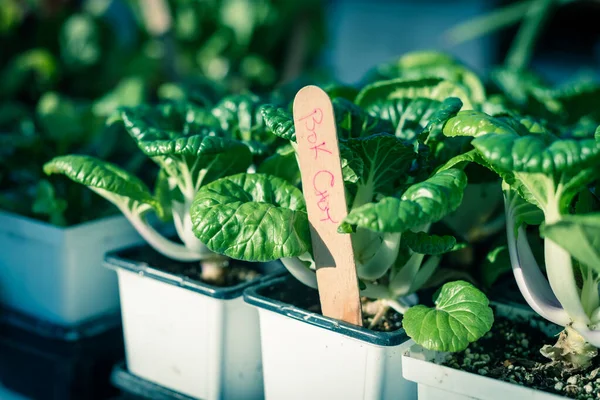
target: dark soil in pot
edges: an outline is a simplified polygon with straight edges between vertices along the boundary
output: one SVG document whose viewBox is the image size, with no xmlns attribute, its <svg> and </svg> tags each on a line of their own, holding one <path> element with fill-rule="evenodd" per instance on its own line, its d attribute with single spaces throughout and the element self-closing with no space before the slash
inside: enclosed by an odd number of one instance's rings
<svg viewBox="0 0 600 400">
<path fill-rule="evenodd" d="M 293 305 L 304 310 L 322 315 L 320 304 L 318 291 L 314 289 L 310 288 L 295 280 L 290 280 L 285 282 L 274 284 L 263 290 L 261 294 L 272 299 Z M 375 331 L 386 332 L 396 331 L 401 328 L 402 315 L 390 308 L 374 327 L 370 328 Z M 363 311 L 363 327 L 369 327 L 378 307 L 373 307 L 375 301 L 363 297 L 361 299 Z"/>
<path fill-rule="evenodd" d="M 523 385 L 528 387 L 577 399 L 595 399 L 600 398 L 600 361 L 597 356 L 592 366 L 582 371 L 569 373 L 560 365 L 551 363 L 540 352 L 540 348 L 546 344 L 554 344 L 557 338 L 549 337 L 538 329 L 533 327 L 526 321 L 512 320 L 502 317 L 497 317 L 491 330 L 485 337 L 470 345 L 465 351 L 448 355 L 443 365 L 504 381 Z"/>
<path fill-rule="evenodd" d="M 179 276 L 184 276 L 193 280 L 206 283 L 213 286 L 220 287 L 229 287 L 244 283 L 249 282 L 262 277 L 262 273 L 257 268 L 258 263 L 251 263 L 235 260 L 229 260 L 228 266 L 223 268 L 223 274 L 217 279 L 204 279 L 202 275 L 202 271 L 200 262 L 183 262 L 171 259 L 164 256 L 148 246 L 139 246 L 120 252 L 118 256 L 136 263 L 142 263 L 152 268 Z"/>
</svg>

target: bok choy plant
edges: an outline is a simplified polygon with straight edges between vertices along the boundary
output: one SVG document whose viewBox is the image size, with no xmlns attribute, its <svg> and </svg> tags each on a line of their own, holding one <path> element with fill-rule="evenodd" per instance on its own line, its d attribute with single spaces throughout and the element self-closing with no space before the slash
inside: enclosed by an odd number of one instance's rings
<svg viewBox="0 0 600 400">
<path fill-rule="evenodd" d="M 600 167 L 600 142 L 594 136 L 594 129 L 585 131 L 578 124 L 574 130 L 567 125 L 558 125 L 515 114 L 511 116 L 490 117 L 487 124 L 473 129 L 463 126 L 460 121 L 449 120 L 443 128 L 444 134 L 451 136 L 467 135 L 473 137 L 474 150 L 459 156 L 447 166 L 454 165 L 456 161 L 474 161 L 495 171 L 503 180 L 507 226 L 508 251 L 517 283 L 528 304 L 542 317 L 565 328 L 555 346 L 544 346 L 543 354 L 572 368 L 586 367 L 597 353 L 596 347 L 600 346 L 600 298 L 598 290 L 600 266 L 600 204 L 598 191 Z M 529 243 L 526 226 L 539 226 L 539 233 L 544 241 L 544 262 L 546 277 Z"/>
<path fill-rule="evenodd" d="M 113 164 L 88 156 L 72 155 L 56 157 L 44 166 L 46 174 L 63 174 L 73 180 L 86 186 L 118 207 L 149 245 L 167 257 L 181 261 L 202 261 L 202 278 L 210 282 L 219 280 L 227 261 L 211 252 L 193 234 L 189 210 L 196 193 L 202 187 L 224 176 L 245 171 L 252 165 L 253 159 L 268 147 L 273 135 L 264 138 L 265 127 L 258 107 L 261 103 L 257 96 L 249 94 L 227 97 L 212 108 L 199 107 L 190 103 L 163 103 L 156 106 L 143 106 L 122 109 L 113 123 L 122 123 L 143 153 L 159 165 L 160 170 L 152 192 L 141 180 Z M 154 213 L 164 220 L 172 220 L 181 244 L 162 235 L 149 223 L 147 218 L 150 213 Z"/>
<path fill-rule="evenodd" d="M 444 122 L 457 114 L 465 102 L 470 105 L 474 102 L 464 89 L 451 81 L 433 76 L 414 79 L 396 78 L 367 85 L 351 100 L 331 94 L 338 133 L 349 213 L 338 229 L 340 233 L 351 235 L 362 296 L 377 300 L 378 310 L 372 325 L 391 307 L 404 316 L 403 325 L 408 334 L 419 343 L 431 349 L 450 351 L 462 350 L 489 330 L 494 319 L 487 298 L 471 284 L 461 281 L 447 283 L 439 292 L 434 310 L 421 305 L 411 307 L 404 299 L 424 286 L 439 266 L 443 255 L 458 248 L 454 236 L 440 236 L 430 233 L 431 226 L 456 210 L 461 203 L 468 178 L 461 168 L 449 168 L 438 173 L 437 166 L 463 151 L 464 139 L 446 137 L 439 131 Z M 290 141 L 259 167 L 256 174 L 241 173 L 215 180 L 199 190 L 192 204 L 191 213 L 194 234 L 212 251 L 236 259 L 251 261 L 267 261 L 280 259 L 293 276 L 310 287 L 317 287 L 308 221 L 295 154 L 296 141 L 293 117 L 285 108 L 269 105 L 262 108 L 264 122 L 273 134 Z"/>
</svg>

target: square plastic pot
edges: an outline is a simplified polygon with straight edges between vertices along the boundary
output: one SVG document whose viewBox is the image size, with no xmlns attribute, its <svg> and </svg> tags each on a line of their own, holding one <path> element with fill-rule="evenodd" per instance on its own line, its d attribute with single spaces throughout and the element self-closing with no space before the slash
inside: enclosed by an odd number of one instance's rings
<svg viewBox="0 0 600 400">
<path fill-rule="evenodd" d="M 267 400 L 313 399 L 378 400 L 416 398 L 416 384 L 402 378 L 402 354 L 410 343 L 403 329 L 393 332 L 378 332 L 338 321 L 307 310 L 301 307 L 277 300 L 277 293 L 286 293 L 297 298 L 302 303 L 309 297 L 318 302 L 317 291 L 304 286 L 291 277 L 287 276 L 247 289 L 244 294 L 245 301 L 259 309 L 265 394 Z"/>
<path fill-rule="evenodd" d="M 13 316 L 21 314 L 62 327 L 73 327 L 103 316 L 114 315 L 114 320 L 118 322 L 119 301 L 116 274 L 102 267 L 104 254 L 108 251 L 142 242 L 141 238 L 125 218 L 121 216 L 110 217 L 65 228 L 58 227 L 28 218 L 0 211 L 0 296 L 0 306 L 5 312 L 1 314 Z"/>
<path fill-rule="evenodd" d="M 429 351 L 413 343 L 405 353 L 402 360 L 405 379 L 418 383 L 418 400 L 471 400 L 475 399 L 490 400 L 520 399 L 551 400 L 567 399 L 568 398 L 518 385 L 436 364 L 444 359 L 445 353 Z M 545 321 L 529 308 L 522 306 L 495 304 L 495 314 L 514 319 L 523 318 L 549 335 L 554 335 L 561 329 Z"/>
<path fill-rule="evenodd" d="M 262 272 L 262 277 L 253 281 L 234 286 L 221 288 L 188 278 L 180 273 L 165 272 L 165 266 L 149 264 L 135 260 L 140 247 L 107 255 L 106 265 L 117 270 L 120 293 L 127 368 L 130 373 L 183 395 L 205 400 L 224 399 L 263 399 L 262 370 L 258 314 L 254 308 L 244 303 L 242 296 L 244 289 L 271 279 L 284 273 L 281 263 L 245 264 Z M 157 255 L 162 263 L 177 264 L 182 271 L 191 267 L 192 263 L 178 263 Z"/>
</svg>

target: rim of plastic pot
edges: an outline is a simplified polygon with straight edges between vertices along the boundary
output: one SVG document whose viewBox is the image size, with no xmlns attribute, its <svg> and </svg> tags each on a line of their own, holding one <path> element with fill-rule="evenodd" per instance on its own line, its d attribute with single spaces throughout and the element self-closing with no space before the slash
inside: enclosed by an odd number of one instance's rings
<svg viewBox="0 0 600 400">
<path fill-rule="evenodd" d="M 248 288 L 244 292 L 244 301 L 254 306 L 289 317 L 308 324 L 375 345 L 388 347 L 392 346 L 396 346 L 405 342 L 409 339 L 403 328 L 390 332 L 373 331 L 366 328 L 357 326 L 312 312 L 285 302 L 273 299 L 263 294 L 266 289 L 274 285 L 285 284 L 296 279 L 289 275 L 287 276 L 279 277 Z"/>
<path fill-rule="evenodd" d="M 113 386 L 130 395 L 138 396 L 145 399 L 164 400 L 194 400 L 196 399 L 148 381 L 131 373 L 127 370 L 124 362 L 122 361 L 115 365 L 111 373 L 110 380 Z"/>
<path fill-rule="evenodd" d="M 164 271 L 156 266 L 152 266 L 145 262 L 140 261 L 136 261 L 126 256 L 126 254 L 140 248 L 145 248 L 152 249 L 147 245 L 136 245 L 106 253 L 104 260 L 104 266 L 114 270 L 122 269 L 166 283 L 199 293 L 213 298 L 225 300 L 241 297 L 245 289 L 272 279 L 284 273 L 285 269 L 280 262 L 260 263 L 251 263 L 234 260 L 232 261 L 251 267 L 262 274 L 262 276 L 249 282 L 244 282 L 233 286 L 223 287 L 216 286 L 190 278 L 181 274 L 176 274 Z"/>
</svg>

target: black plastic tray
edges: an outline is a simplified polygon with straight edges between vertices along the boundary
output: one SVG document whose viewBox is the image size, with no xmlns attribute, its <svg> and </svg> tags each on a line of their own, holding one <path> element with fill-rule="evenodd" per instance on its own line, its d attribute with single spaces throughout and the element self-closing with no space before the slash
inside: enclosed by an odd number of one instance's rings
<svg viewBox="0 0 600 400">
<path fill-rule="evenodd" d="M 127 369 L 124 362 L 120 362 L 114 366 L 111 376 L 111 380 L 112 384 L 123 392 L 122 398 L 134 400 L 136 399 L 149 400 L 198 400 L 198 399 L 187 396 L 163 387 L 132 374 Z"/>
</svg>

